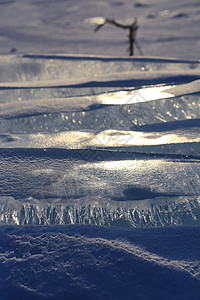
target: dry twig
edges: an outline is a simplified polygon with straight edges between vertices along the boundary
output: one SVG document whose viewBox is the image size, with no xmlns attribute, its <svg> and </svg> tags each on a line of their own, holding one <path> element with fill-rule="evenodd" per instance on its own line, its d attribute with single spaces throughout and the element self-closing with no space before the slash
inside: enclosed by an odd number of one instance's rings
<svg viewBox="0 0 200 300">
<path fill-rule="evenodd" d="M 112 19 L 107 18 L 103 24 L 99 24 L 94 30 L 94 32 L 96 32 L 100 30 L 105 24 L 110 24 L 123 29 L 129 29 L 129 36 L 128 34 L 129 40 L 129 55 L 132 56 L 134 55 L 134 44 L 135 44 L 137 48 L 140 55 L 143 55 L 143 52 L 139 44 L 136 39 L 136 36 L 138 28 L 139 28 L 137 24 L 137 20 L 136 20 L 130 25 L 124 25 L 119 23 Z"/>
</svg>

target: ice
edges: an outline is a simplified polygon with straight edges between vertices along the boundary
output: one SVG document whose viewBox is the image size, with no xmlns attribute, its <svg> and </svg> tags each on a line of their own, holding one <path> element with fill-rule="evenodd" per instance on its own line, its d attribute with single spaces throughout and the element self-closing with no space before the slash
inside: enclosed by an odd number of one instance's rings
<svg viewBox="0 0 200 300">
<path fill-rule="evenodd" d="M 41 299 L 70 300 L 147 299 L 198 300 L 200 292 L 199 236 L 200 214 L 200 157 L 199 153 L 200 109 L 200 98 L 199 21 L 200 7 L 198 1 L 128 1 L 76 1 L 13 0 L 0 2 L 0 223 L 0 296 L 2 300 Z M 136 17 L 139 25 L 137 39 L 145 56 L 127 57 L 128 32 L 113 26 L 104 26 L 100 32 L 94 34 L 94 28 L 105 18 L 112 18 L 124 24 L 132 23 Z"/>
<path fill-rule="evenodd" d="M 126 225 L 136 227 L 145 226 L 149 227 L 161 225 L 199 224 L 199 160 L 174 157 L 170 159 L 168 155 L 162 159 L 152 155 L 144 155 L 124 152 L 81 150 L 49 150 L 18 149 L 1 150 L 1 166 L 4 171 L 1 176 L 1 224 L 60 224 L 77 223 L 103 225 L 113 225 L 124 221 Z M 175 186 L 173 182 L 178 178 Z"/>
<path fill-rule="evenodd" d="M 143 58 L 131 59 L 85 56 L 41 56 L 28 55 L 7 57 L 7 62 L 1 60 L 2 65 L 12 66 L 15 75 L 19 75 L 20 81 L 9 82 L 5 77 L 1 84 L 1 108 L 0 113 L 1 133 L 0 137 L 1 155 L 1 224 L 69 224 L 80 223 L 84 224 L 109 225 L 124 224 L 123 226 L 148 227 L 183 224 L 199 224 L 199 96 L 199 61 L 192 62 L 176 60 Z M 79 79 L 78 74 L 82 74 L 86 65 L 90 71 L 96 70 L 95 79 L 87 77 Z M 149 64 L 145 71 L 140 67 L 145 64 Z M 39 67 L 32 74 L 34 63 Z M 132 68 L 128 73 L 124 72 L 125 68 Z M 108 75 L 106 73 L 111 67 L 112 73 Z M 49 81 L 43 81 L 47 76 Z"/>
</svg>

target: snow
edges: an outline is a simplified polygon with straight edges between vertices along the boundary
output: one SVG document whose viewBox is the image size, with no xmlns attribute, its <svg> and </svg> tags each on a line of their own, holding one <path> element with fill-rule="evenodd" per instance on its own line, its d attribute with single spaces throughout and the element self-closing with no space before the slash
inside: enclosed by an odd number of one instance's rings
<svg viewBox="0 0 200 300">
<path fill-rule="evenodd" d="M 0 212 L 0 296 L 1 300 L 22 299 L 38 300 L 45 299 L 137 299 L 199 299 L 200 287 L 199 239 L 200 211 L 200 166 L 199 145 L 200 117 L 199 1 L 194 0 L 164 1 L 150 0 L 144 1 L 65 1 L 11 0 L 0 2 Z M 93 32 L 97 24 L 101 24 L 107 16 L 125 24 L 132 22 L 134 18 L 138 18 L 139 28 L 137 39 L 146 56 L 128 57 L 126 51 L 128 47 L 127 31 L 106 24 L 97 34 Z"/>
<path fill-rule="evenodd" d="M 169 0 L 168 1 L 162 0 L 133 1 L 127 0 L 118 1 L 110 0 L 93 1 L 89 0 L 79 1 L 70 0 L 66 1 L 46 1 L 30 0 L 0 1 L 0 27 L 1 53 L 6 54 L 15 50 L 19 53 L 60 53 L 114 55 L 127 55 L 128 41 L 128 32 L 122 29 L 107 25 L 102 28 L 97 34 L 93 32 L 96 26 L 100 22 L 101 18 L 112 18 L 124 24 L 132 23 L 134 18 L 138 18 L 139 28 L 137 39 L 143 50 L 145 56 L 156 56 L 186 58 L 194 58 L 199 59 L 200 45 L 199 20 L 200 8 L 198 0 L 181 0 L 177 1 Z"/>
<path fill-rule="evenodd" d="M 152 229 L 139 229 L 135 230 L 123 229 L 114 229 L 102 227 L 72 225 L 65 227 L 0 227 L 2 239 L 1 245 L 1 279 L 0 286 L 2 299 L 8 299 L 5 295 L 19 299 L 47 299 L 92 299 L 132 299 L 133 295 L 135 299 L 155 299 L 161 297 L 165 299 L 198 299 L 200 290 L 199 279 L 200 274 L 199 253 L 199 244 L 195 242 L 199 237 L 199 227 L 168 227 Z"/>
</svg>

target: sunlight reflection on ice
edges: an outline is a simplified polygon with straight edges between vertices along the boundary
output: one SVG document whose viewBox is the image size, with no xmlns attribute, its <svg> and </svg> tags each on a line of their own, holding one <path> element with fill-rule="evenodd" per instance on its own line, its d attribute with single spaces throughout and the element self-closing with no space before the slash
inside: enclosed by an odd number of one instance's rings
<svg viewBox="0 0 200 300">
<path fill-rule="evenodd" d="M 171 86 L 157 86 L 159 87 L 146 88 L 140 89 L 136 91 L 122 91 L 100 95 L 98 99 L 100 103 L 105 104 L 119 105 L 120 104 L 129 104 L 138 103 L 156 100 L 164 98 L 167 98 L 174 97 L 174 95 L 168 92 L 163 91 L 168 90 L 173 87 Z"/>
<path fill-rule="evenodd" d="M 191 138 L 193 142 L 200 142 L 200 138 L 198 136 L 190 137 L 184 136 L 180 133 L 166 134 L 155 133 L 151 133 L 132 131 L 122 131 L 108 130 L 98 134 L 94 141 L 98 144 L 105 144 L 109 146 L 116 145 L 158 145 L 176 143 L 184 143 L 191 142 Z"/>
<path fill-rule="evenodd" d="M 85 165 L 82 166 L 82 168 L 86 168 L 86 167 L 90 166 L 90 168 L 97 168 L 109 170 L 126 170 L 126 172 L 131 171 L 133 171 L 134 168 L 138 168 L 137 169 L 140 167 L 141 168 L 144 163 L 143 161 L 137 160 L 136 161 L 132 160 L 121 160 L 119 161 L 115 160 L 117 161 L 100 162 L 92 163 Z"/>
<path fill-rule="evenodd" d="M 36 145 L 36 147 L 40 148 L 42 146 L 41 145 L 46 148 L 53 147 L 60 147 L 75 148 L 87 142 L 92 139 L 93 135 L 92 134 L 88 132 L 74 131 L 66 131 L 68 132 L 63 132 L 56 134 L 49 134 L 51 135 L 41 133 L 34 135 L 33 133 L 30 137 L 32 143 Z"/>
<path fill-rule="evenodd" d="M 28 148 L 47 148 L 80 149 L 93 147 L 95 148 L 100 146 L 103 147 L 107 147 L 136 146 L 150 146 L 157 145 L 176 144 L 181 146 L 185 143 L 200 143 L 200 138 L 196 131 L 189 130 L 189 131 L 180 130 L 176 130 L 172 132 L 148 132 L 136 131 L 114 130 L 105 130 L 98 133 L 85 131 L 70 131 L 51 134 L 47 134 L 41 133 L 28 135 L 14 135 L 6 137 L 0 139 L 0 143 L 1 147 L 18 148 L 22 148 L 26 146 Z"/>
</svg>

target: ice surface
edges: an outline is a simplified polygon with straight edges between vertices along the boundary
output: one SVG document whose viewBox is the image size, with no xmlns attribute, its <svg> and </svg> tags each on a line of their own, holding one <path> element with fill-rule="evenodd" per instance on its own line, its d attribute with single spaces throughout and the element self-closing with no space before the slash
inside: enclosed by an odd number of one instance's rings
<svg viewBox="0 0 200 300">
<path fill-rule="evenodd" d="M 72 56 L 39 57 L 32 56 L 2 56 L 0 62 L 6 73 L 1 79 L 0 94 L 0 191 L 0 225 L 33 225 L 29 228 L 1 227 L 0 260 L 0 292 L 3 300 L 14 299 L 67 299 L 110 299 L 114 294 L 115 299 L 132 299 L 133 293 L 136 299 L 146 298 L 154 299 L 158 296 L 174 299 L 198 299 L 199 291 L 198 227 L 200 223 L 200 204 L 199 117 L 200 113 L 199 94 L 199 62 L 144 58 L 136 59 Z M 95 79 L 90 73 L 84 78 L 79 77 L 86 67 L 90 70 L 97 70 Z M 59 225 L 59 227 L 43 227 L 42 225 Z M 182 227 L 168 228 L 169 224 Z M 142 231 L 140 227 L 145 227 L 149 231 Z M 154 248 L 155 241 L 159 248 Z M 155 227 L 166 227 L 162 230 Z"/>
<path fill-rule="evenodd" d="M 123 224 L 123 226 L 146 227 L 187 224 L 188 225 L 199 225 L 199 141 L 199 116 L 200 112 L 199 97 L 199 61 L 192 62 L 176 60 L 143 58 L 131 59 L 85 56 L 44 56 L 27 55 L 23 56 L 2 56 L 0 61 L 4 68 L 11 68 L 15 77 L 11 83 L 6 77 L 2 78 L 0 89 L 1 108 L 0 113 L 0 126 L 1 191 L 1 224 L 72 224 L 77 223 L 103 225 L 112 225 Z M 84 79 L 79 77 L 87 66 L 87 70 L 96 70 L 95 81 L 90 72 Z M 127 67 L 130 72 L 124 72 Z M 146 72 L 141 68 L 145 66 Z"/>
<path fill-rule="evenodd" d="M 0 299 L 5 300 L 76 299 L 80 300 L 125 299 L 170 299 L 199 300 L 200 289 L 199 238 L 200 210 L 200 157 L 199 153 L 200 107 L 199 15 L 200 11 L 199 1 L 125 1 L 63 1 L 13 0 L 0 2 L 0 230 Z M 137 38 L 146 56 L 132 58 L 125 56 L 128 45 L 127 32 L 106 25 L 99 33 L 92 33 L 95 27 L 105 17 L 113 18 L 125 24 L 132 22 L 134 17 L 138 17 L 139 27 Z"/>
<path fill-rule="evenodd" d="M 147 295 L 149 299 L 155 299 L 156 295 L 174 299 L 198 299 L 199 291 L 199 262 L 195 240 L 199 233 L 200 215 L 200 203 L 199 118 L 200 112 L 199 93 L 199 62 L 151 58 L 129 59 L 87 56 L 1 56 L 0 63 L 6 72 L 1 80 L 0 93 L 0 224 L 12 227 L 1 227 L 0 260 L 0 291 L 3 300 L 12 299 L 16 293 L 19 299 L 43 299 L 47 297 L 51 299 L 109 299 L 115 295 L 115 299 L 132 299 L 133 293 L 138 300 Z M 89 71 L 96 70 L 95 78 L 89 72 L 85 78 L 79 76 L 87 66 Z M 179 247 L 186 247 L 182 254 L 173 246 L 179 234 Z M 158 242 L 159 250 L 153 247 L 153 236 Z M 14 225 L 32 225 L 26 228 L 20 226 L 17 230 Z M 59 225 L 59 227 L 44 227 L 43 225 Z M 166 254 L 166 248 L 171 249 L 171 255 Z M 185 239 L 189 231 L 191 241 Z M 168 228 L 169 225 L 177 225 L 173 228 Z M 165 227 L 166 231 L 156 228 Z M 149 230 L 143 232 L 141 227 Z"/>
</svg>

